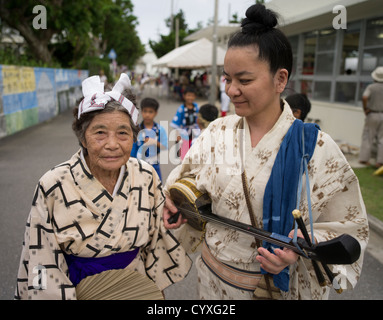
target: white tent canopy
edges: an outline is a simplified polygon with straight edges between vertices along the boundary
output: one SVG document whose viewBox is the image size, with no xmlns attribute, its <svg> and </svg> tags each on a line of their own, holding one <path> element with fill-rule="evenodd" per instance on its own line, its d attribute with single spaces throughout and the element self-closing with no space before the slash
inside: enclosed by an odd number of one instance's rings
<svg viewBox="0 0 383 320">
<path fill-rule="evenodd" d="M 163 56 L 153 63 L 153 66 L 162 67 L 175 68 L 194 69 L 213 66 L 212 65 L 213 43 L 205 38 L 201 39 L 175 49 Z M 224 58 L 226 51 L 220 47 L 217 46 L 217 66 L 222 66 L 224 63 Z"/>
</svg>

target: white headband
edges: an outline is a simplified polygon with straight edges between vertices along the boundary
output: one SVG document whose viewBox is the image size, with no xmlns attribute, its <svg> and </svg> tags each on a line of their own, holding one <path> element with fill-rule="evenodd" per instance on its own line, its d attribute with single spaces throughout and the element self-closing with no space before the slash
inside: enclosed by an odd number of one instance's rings
<svg viewBox="0 0 383 320">
<path fill-rule="evenodd" d="M 104 83 L 100 81 L 100 76 L 93 76 L 86 79 L 82 82 L 82 89 L 84 97 L 79 106 L 78 119 L 80 118 L 83 113 L 104 109 L 106 104 L 111 101 L 114 100 L 120 103 L 129 113 L 136 126 L 138 123 L 138 111 L 132 102 L 122 95 L 123 91 L 131 86 L 130 78 L 124 73 L 122 73 L 119 79 L 111 91 L 107 92 L 104 92 Z"/>
</svg>

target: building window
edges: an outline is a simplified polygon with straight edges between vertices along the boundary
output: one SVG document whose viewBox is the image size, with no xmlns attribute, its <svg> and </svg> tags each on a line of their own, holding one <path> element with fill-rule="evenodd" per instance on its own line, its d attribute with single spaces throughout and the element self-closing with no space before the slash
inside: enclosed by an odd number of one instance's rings
<svg viewBox="0 0 383 320">
<path fill-rule="evenodd" d="M 373 46 L 382 45 L 383 47 L 383 17 L 375 19 L 372 19 L 367 21 L 367 30 L 366 35 L 365 46 Z"/>
<path fill-rule="evenodd" d="M 336 37 L 336 30 L 332 29 L 326 29 L 324 30 L 320 30 L 318 36 L 318 52 L 332 51 L 335 49 Z"/>
<path fill-rule="evenodd" d="M 316 32 L 312 32 L 305 35 L 304 40 L 304 50 L 303 65 L 302 74 L 305 75 L 310 75 L 314 74 L 315 58 L 316 47 L 317 41 L 317 34 Z"/>
<path fill-rule="evenodd" d="M 293 68 L 295 72 L 294 83 L 290 84 L 289 89 L 293 84 L 295 90 L 305 94 L 311 99 L 332 102 L 345 103 L 349 105 L 361 106 L 361 98 L 367 84 L 372 82 L 371 73 L 377 66 L 383 66 L 383 17 L 366 19 L 350 22 L 345 29 L 336 30 L 332 28 L 311 31 L 289 38 L 293 45 L 294 57 L 294 62 L 297 62 L 297 68 Z"/>
<path fill-rule="evenodd" d="M 364 51 L 363 59 L 362 74 L 364 75 L 368 75 L 377 67 L 383 65 L 383 46 L 382 48 L 366 49 Z"/>
<path fill-rule="evenodd" d="M 317 58 L 317 67 L 315 73 L 315 75 L 332 75 L 333 71 L 334 57 L 334 52 L 330 52 L 326 53 L 318 53 Z"/>
<path fill-rule="evenodd" d="M 365 47 L 363 57 L 362 71 L 362 75 L 367 75 L 371 73 L 376 67 L 383 65 L 383 17 L 379 18 L 367 20 L 367 27 L 365 41 Z"/>
<path fill-rule="evenodd" d="M 358 70 L 359 58 L 359 44 L 361 24 L 359 21 L 358 23 L 350 24 L 348 26 L 344 33 L 342 51 L 342 55 L 340 63 L 340 70 L 339 74 L 344 75 L 351 75 L 356 74 Z"/>
<path fill-rule="evenodd" d="M 354 82 L 337 82 L 336 86 L 335 101 L 337 102 L 354 104 L 355 102 L 355 95 L 357 84 Z"/>
<path fill-rule="evenodd" d="M 307 94 L 305 95 L 310 99 L 314 98 L 313 97 L 313 82 L 309 80 L 302 80 L 301 83 L 301 91 L 299 91 L 303 94 Z"/>
<path fill-rule="evenodd" d="M 316 81 L 314 86 L 313 99 L 317 100 L 326 101 L 330 101 L 331 87 L 331 83 L 330 81 L 326 81 L 322 82 Z"/>
<path fill-rule="evenodd" d="M 316 64 L 315 75 L 333 75 L 333 69 L 335 52 L 336 34 L 336 30 L 332 29 L 327 29 L 325 30 L 320 30 L 318 33 L 318 42 L 316 60 Z"/>
<path fill-rule="evenodd" d="M 298 36 L 294 36 L 289 38 L 288 39 L 290 43 L 292 48 L 293 58 L 293 62 L 292 71 L 290 77 L 291 80 L 296 74 L 297 68 L 297 62 L 298 48 L 299 38 Z"/>
</svg>

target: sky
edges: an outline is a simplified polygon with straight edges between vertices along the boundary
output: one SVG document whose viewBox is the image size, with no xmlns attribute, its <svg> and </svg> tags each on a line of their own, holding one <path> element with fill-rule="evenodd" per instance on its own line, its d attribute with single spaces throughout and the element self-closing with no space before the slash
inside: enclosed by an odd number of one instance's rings
<svg viewBox="0 0 383 320">
<path fill-rule="evenodd" d="M 207 26 L 208 21 L 214 17 L 214 12 L 215 0 L 131 0 L 134 6 L 133 13 L 138 19 L 139 24 L 137 28 L 138 34 L 143 44 L 148 44 L 149 40 L 158 41 L 161 34 L 168 34 L 169 30 L 166 26 L 165 20 L 171 16 L 173 2 L 173 13 L 176 14 L 182 8 L 188 28 L 193 29 L 197 27 L 198 22 L 202 22 L 203 26 Z M 218 18 L 219 24 L 224 25 L 228 23 L 229 16 L 237 13 L 240 19 L 244 17 L 247 8 L 256 2 L 253 0 L 218 0 Z"/>
</svg>

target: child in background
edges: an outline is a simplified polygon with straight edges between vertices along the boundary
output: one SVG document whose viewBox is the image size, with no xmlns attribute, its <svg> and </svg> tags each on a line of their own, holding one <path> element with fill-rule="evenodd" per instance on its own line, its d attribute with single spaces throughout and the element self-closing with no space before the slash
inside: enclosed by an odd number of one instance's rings
<svg viewBox="0 0 383 320">
<path fill-rule="evenodd" d="M 211 122 L 218 118 L 219 112 L 218 108 L 214 105 L 210 104 L 204 104 L 204 105 L 200 107 L 199 112 L 197 118 L 197 124 L 200 130 L 199 134 L 198 135 L 194 134 L 193 140 L 192 143 L 196 140 L 203 131 L 205 129 L 206 129 Z M 196 132 L 195 130 L 194 133 Z"/>
<path fill-rule="evenodd" d="M 218 108 L 214 105 L 210 104 L 204 104 L 204 105 L 200 107 L 199 112 L 197 118 L 197 123 L 201 131 L 202 132 L 210 123 L 211 122 L 218 118 L 218 114 L 219 114 Z"/>
<path fill-rule="evenodd" d="M 178 108 L 176 113 L 170 125 L 172 127 L 178 130 L 177 142 L 182 141 L 181 159 L 183 158 L 187 151 L 190 147 L 192 141 L 193 135 L 192 129 L 198 129 L 197 121 L 197 117 L 199 110 L 197 103 L 195 103 L 196 95 L 195 91 L 193 87 L 186 87 L 186 88 L 183 94 L 184 103 Z"/>
<path fill-rule="evenodd" d="M 190 139 L 192 134 L 192 129 L 198 128 L 197 123 L 197 116 L 199 109 L 197 103 L 195 103 L 196 95 L 195 91 L 193 87 L 187 87 L 183 94 L 184 103 L 178 108 L 176 113 L 170 125 L 172 127 L 180 130 L 185 129 Z"/>
<path fill-rule="evenodd" d="M 301 94 L 297 93 L 288 96 L 285 99 L 290 106 L 291 109 L 295 118 L 302 120 L 303 122 L 310 111 L 311 109 L 311 104 L 309 100 L 305 94 Z"/>
<path fill-rule="evenodd" d="M 140 130 L 136 141 L 133 145 L 131 156 L 145 161 L 152 165 L 155 169 L 160 179 L 162 180 L 159 159 L 159 154 L 161 150 L 165 150 L 168 148 L 167 135 L 165 129 L 157 123 L 154 120 L 157 115 L 159 107 L 158 101 L 152 98 L 144 98 L 141 102 L 141 112 L 143 120 L 139 126 Z"/>
</svg>

